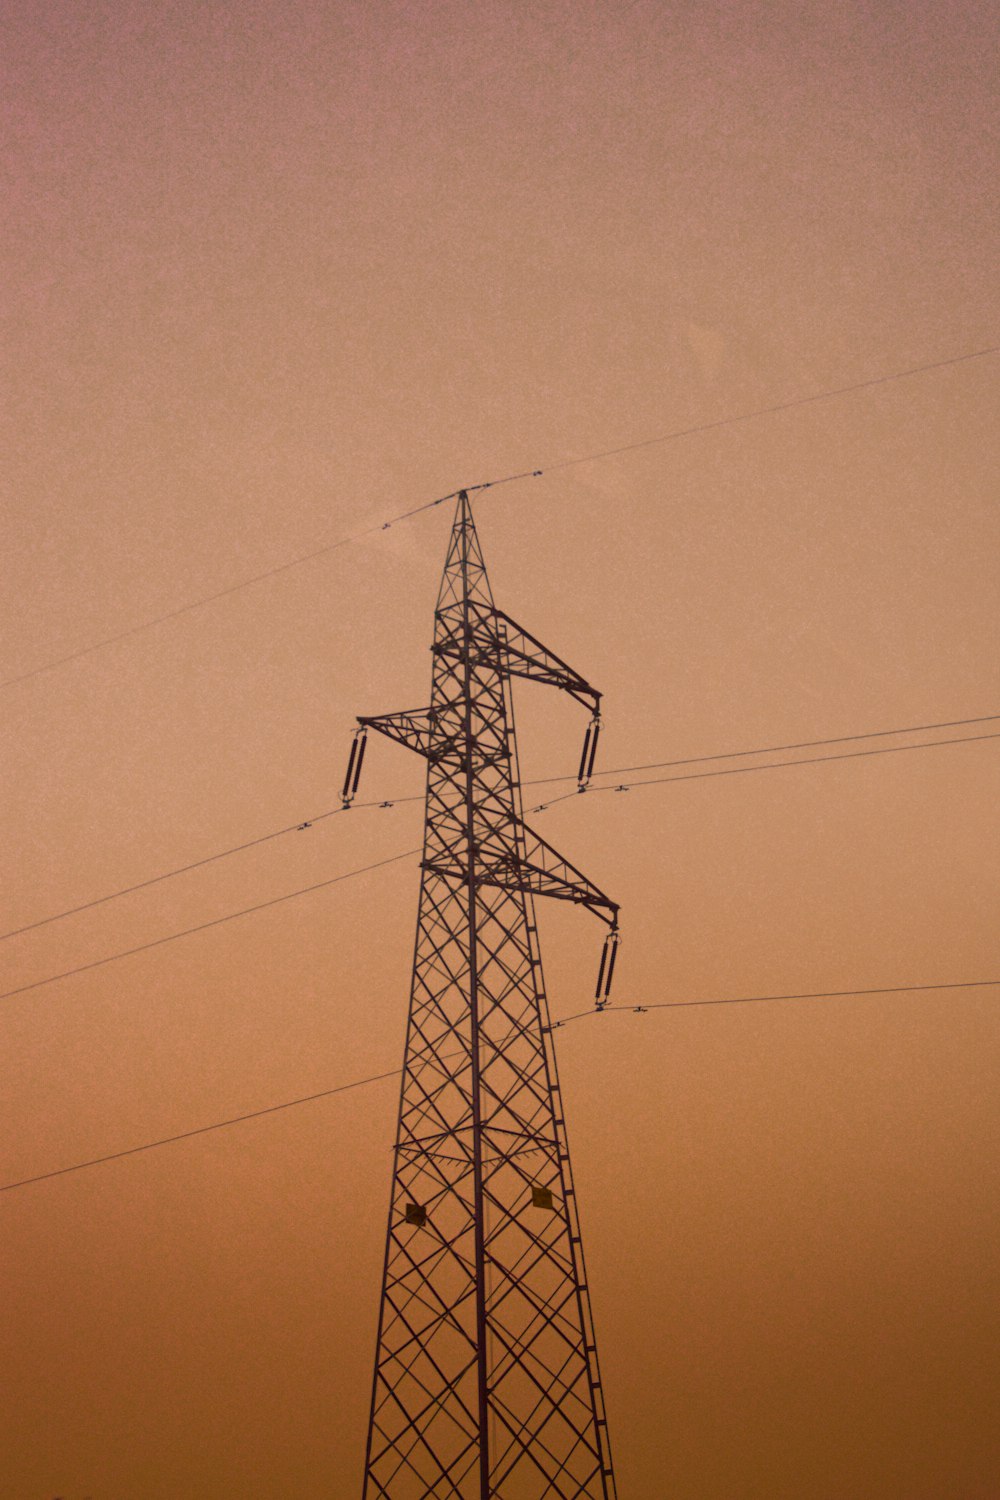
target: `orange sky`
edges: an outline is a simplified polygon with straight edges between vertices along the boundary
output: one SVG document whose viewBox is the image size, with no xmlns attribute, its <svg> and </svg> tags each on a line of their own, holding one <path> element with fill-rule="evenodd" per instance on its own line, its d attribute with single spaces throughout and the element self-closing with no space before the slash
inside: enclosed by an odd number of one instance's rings
<svg viewBox="0 0 1000 1500">
<path fill-rule="evenodd" d="M 506 5 L 22 0 L 2 17 L 9 161 L 4 237 L 6 680 L 455 488 L 997 344 L 995 14 L 988 3 Z M 621 1500 L 993 1500 L 998 1493 L 998 991 L 986 990 L 602 1016 L 557 1036 Z M 615 767 L 999 712 L 995 356 L 496 490 L 476 506 L 496 601 L 605 692 L 604 764 Z M 396 1093 L 388 1082 L 0 1197 L 5 1298 L 1 1500 L 339 1500 L 360 1490 Z M 353 718 L 426 701 L 432 614 L 451 516 L 444 507 L 3 691 L 3 931 L 335 806 Z M 569 800 L 538 816 L 538 828 L 624 907 L 618 999 L 637 1002 L 997 978 L 997 741 Z M 407 861 L 3 1003 L 3 1183 L 392 1068 L 401 1057 L 417 886 Z M 4 990 L 354 869 L 419 842 L 420 805 L 354 813 L 1 945 Z M 543 908 L 542 941 L 554 1014 L 588 1005 L 602 934 L 581 912 Z M 585 715 L 528 684 L 516 690 L 524 775 L 574 772 Z M 383 741 L 369 747 L 363 796 L 419 792 L 420 766 Z"/>
</svg>

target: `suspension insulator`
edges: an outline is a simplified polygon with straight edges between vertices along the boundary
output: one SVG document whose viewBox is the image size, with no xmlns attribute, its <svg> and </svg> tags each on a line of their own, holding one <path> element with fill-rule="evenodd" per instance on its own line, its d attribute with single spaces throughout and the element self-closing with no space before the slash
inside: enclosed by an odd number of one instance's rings
<svg viewBox="0 0 1000 1500">
<path fill-rule="evenodd" d="M 355 767 L 351 793 L 352 798 L 357 793 L 367 744 L 367 729 L 363 728 L 357 741 L 358 753 Z"/>
<path fill-rule="evenodd" d="M 367 741 L 367 729 L 363 727 L 356 732 L 352 742 L 348 765 L 342 792 L 342 802 L 345 809 L 349 808 L 352 801 L 357 792 Z"/>
<path fill-rule="evenodd" d="M 603 947 L 595 995 L 599 1009 L 607 1004 L 610 997 L 612 981 L 620 938 L 617 926 L 607 934 Z"/>
<path fill-rule="evenodd" d="M 582 750 L 578 775 L 579 790 L 584 790 L 589 782 L 593 772 L 597 747 L 601 726 L 601 718 L 596 714 L 588 725 Z"/>
<path fill-rule="evenodd" d="M 601 729 L 601 720 L 599 716 L 595 716 L 592 725 L 593 731 L 587 765 L 586 775 L 588 782 L 593 774 L 597 747 Z"/>
<path fill-rule="evenodd" d="M 620 944 L 620 939 L 616 930 L 611 936 L 610 955 L 605 980 L 603 1000 L 607 1002 L 610 998 L 613 978 L 617 955 Z"/>
</svg>

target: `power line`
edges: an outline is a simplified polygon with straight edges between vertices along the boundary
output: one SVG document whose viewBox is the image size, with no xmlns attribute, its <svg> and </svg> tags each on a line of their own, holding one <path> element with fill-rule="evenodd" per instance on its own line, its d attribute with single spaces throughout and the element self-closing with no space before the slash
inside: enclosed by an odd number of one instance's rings
<svg viewBox="0 0 1000 1500">
<path fill-rule="evenodd" d="M 421 851 L 411 849 L 348 872 L 203 923 L 177 933 L 170 934 L 40 980 L 13 989 L 0 995 L 1 1001 L 105 965 L 118 960 L 129 957 L 263 910 L 413 856 Z"/>
<path fill-rule="evenodd" d="M 751 411 L 672 431 L 635 442 L 573 458 L 554 461 L 501 478 L 461 487 L 468 493 L 484 490 L 658 445 L 791 410 L 989 356 L 1000 351 L 1000 345 L 986 348 L 817 393 Z M 382 531 L 457 497 L 461 490 L 456 490 L 398 514 L 386 521 L 366 528 L 193 601 L 0 683 L 0 689 L 16 685 L 221 599 Z"/>
<path fill-rule="evenodd" d="M 1000 715 L 988 715 L 954 721 L 944 721 L 852 734 L 821 739 L 727 752 L 617 768 L 607 768 L 595 773 L 604 776 L 741 758 L 771 753 L 782 753 L 798 749 L 811 748 L 911 733 L 928 732 L 942 728 L 967 726 L 996 721 Z M 525 785 L 539 785 L 577 779 L 572 776 L 554 776 L 523 783 Z M 924 748 L 916 745 L 908 748 Z"/>
<path fill-rule="evenodd" d="M 557 1029 L 590 1016 L 606 1014 L 612 1012 L 639 1014 L 655 1010 L 757 1004 L 791 1001 L 810 1001 L 840 998 L 854 998 L 948 990 L 994 987 L 1000 985 L 1000 980 L 972 981 L 841 990 L 821 992 L 776 994 L 739 997 L 709 998 L 685 1001 L 653 1002 L 636 1005 L 607 1005 L 599 1009 L 595 1006 L 553 1022 L 552 1029 Z"/>
<path fill-rule="evenodd" d="M 399 1076 L 399 1068 L 312 1094 L 243 1114 L 92 1159 L 15 1182 L 0 1186 L 1 1193 L 138 1154 L 272 1114 Z"/>
<path fill-rule="evenodd" d="M 169 1145 L 400 1076 L 401 1070 L 397 1068 L 321 1091 L 165 1137 L 0 1186 L 0 1192 L 11 1191 Z M 1000 980 L 981 980 L 820 992 L 698 999 L 686 1001 L 657 1002 L 631 1006 L 608 1006 L 601 1010 L 589 1009 L 552 1022 L 553 1031 L 585 1018 L 614 1012 L 634 1014 L 655 1010 L 758 1004 L 785 1001 L 805 1001 L 876 996 L 1000 986 Z"/>
<path fill-rule="evenodd" d="M 306 831 L 316 823 L 349 810 L 341 806 L 315 815 L 310 818 L 257 837 L 173 869 L 25 925 L 0 935 L 1 942 L 141 890 L 263 844 L 293 832 Z M 353 804 L 353 810 L 360 810 L 386 805 L 376 802 Z"/>
<path fill-rule="evenodd" d="M 605 792 L 619 792 L 641 787 L 667 784 L 686 781 L 785 769 L 793 767 L 935 748 L 1000 738 L 1000 732 L 982 735 L 959 737 L 916 745 L 883 747 L 816 757 L 808 757 L 770 764 L 730 768 L 685 774 L 680 776 L 653 778 L 613 785 L 587 787 L 583 790 L 589 795 Z M 535 807 L 532 812 L 544 811 L 560 802 L 580 795 L 579 789 L 563 794 Z"/>
<path fill-rule="evenodd" d="M 0 934 L 1 942 L 146 888 L 289 834 L 307 830 L 315 824 L 348 810 L 341 806 L 260 836 L 70 908 Z M 954 721 L 946 721 L 796 743 L 701 756 L 628 767 L 609 768 L 596 773 L 603 777 L 644 770 L 704 763 L 868 739 L 997 721 L 999 714 Z M 353 810 L 382 809 L 423 800 L 422 793 L 351 805 Z M 780 769 L 785 766 L 813 763 L 840 758 L 835 756 L 825 756 L 750 768 L 756 770 Z M 577 781 L 574 775 L 537 778 L 523 782 L 524 787 Z M 900 748 L 913 749 L 932 748 L 937 744 L 963 743 L 962 739 Z M 532 810 L 544 810 L 564 798 L 556 798 Z M 672 777 L 661 780 L 672 781 L 698 778 Z M 619 789 L 601 786 L 590 789 L 596 791 Z M 651 782 L 629 783 L 629 789 L 634 785 L 655 784 Z"/>
<path fill-rule="evenodd" d="M 197 933 L 382 867 L 417 855 L 421 851 L 416 849 L 397 854 L 386 859 L 189 928 L 36 981 L 0 994 L 1 1001 Z M 761 771 L 784 769 L 788 767 L 945 746 L 1000 738 L 1000 733 L 963 737 L 923 745 L 886 747 L 865 751 L 847 752 L 841 755 L 804 758 L 770 765 L 743 767 L 688 774 L 677 777 L 654 778 L 628 783 L 586 788 L 589 794 L 627 791 L 633 788 Z M 579 796 L 579 792 L 574 790 L 529 809 L 531 813 L 543 812 L 560 802 Z M 224 853 L 198 862 L 203 865 L 224 857 Z M 169 878 L 169 873 L 144 883 L 148 885 Z M 394 802 L 382 802 L 365 806 L 391 807 Z M 418 797 L 408 797 L 397 801 L 416 801 Z"/>
<path fill-rule="evenodd" d="M 197 933 L 382 867 L 417 855 L 422 851 L 414 849 L 215 919 L 36 981 L 0 994 L 1 1001 Z M 639 787 L 763 771 L 834 761 L 996 739 L 1000 739 L 999 733 L 962 737 L 921 745 L 884 747 L 829 756 L 803 758 L 769 765 L 742 767 L 687 774 L 676 777 L 652 778 L 629 783 L 585 788 L 588 794 L 625 791 Z M 530 813 L 542 812 L 561 802 L 579 796 L 579 790 L 573 790 L 528 809 Z M 367 806 L 389 807 L 395 803 L 388 801 Z M 165 875 L 144 883 L 149 885 L 170 877 Z M 225 853 L 198 862 L 205 865 Z M 397 801 L 416 801 L 418 797 L 408 797 Z"/>
<path fill-rule="evenodd" d="M 32 931 L 51 923 L 93 908 L 215 862 L 221 859 L 263 844 L 293 831 L 300 831 L 318 819 L 314 819 L 307 823 L 295 824 L 258 837 L 174 869 L 149 878 L 61 912 L 24 925 L 0 936 L 1 941 Z M 344 810 L 340 808 L 322 815 L 327 817 Z"/>
<path fill-rule="evenodd" d="M 393 526 L 457 497 L 459 490 L 454 491 L 422 504 L 307 553 L 252 576 L 207 596 L 191 602 L 17 676 L 0 682 L 0 688 L 9 687 L 71 662 L 209 604 L 368 537 L 389 529 Z M 521 479 L 537 476 L 531 470 L 502 478 L 464 487 L 467 493 L 492 488 Z"/>
<path fill-rule="evenodd" d="M 662 435 L 580 457 L 545 464 L 542 472 L 546 474 L 588 462 L 633 452 L 679 438 L 703 433 L 867 389 L 988 356 L 1000 352 L 1000 346 L 991 346 L 980 350 L 825 391 L 734 416 L 675 430 Z"/>
</svg>

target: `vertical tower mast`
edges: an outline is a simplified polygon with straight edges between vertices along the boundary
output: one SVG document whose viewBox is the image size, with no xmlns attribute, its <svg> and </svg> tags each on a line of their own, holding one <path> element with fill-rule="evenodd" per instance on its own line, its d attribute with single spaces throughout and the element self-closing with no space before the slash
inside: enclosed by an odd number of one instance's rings
<svg viewBox="0 0 1000 1500">
<path fill-rule="evenodd" d="M 538 947 L 533 897 L 544 894 L 588 907 L 610 927 L 598 988 L 606 999 L 617 940 L 617 906 L 523 822 L 510 688 L 512 676 L 532 678 L 567 691 L 593 713 L 581 763 L 581 781 L 593 766 L 601 695 L 494 605 L 467 494 L 460 494 L 435 615 L 431 704 L 428 708 L 360 719 L 344 789 L 345 804 L 356 792 L 369 727 L 424 755 L 428 766 L 422 877 L 362 1500 L 543 1500 L 615 1500 L 615 1487 L 566 1133 Z"/>
</svg>

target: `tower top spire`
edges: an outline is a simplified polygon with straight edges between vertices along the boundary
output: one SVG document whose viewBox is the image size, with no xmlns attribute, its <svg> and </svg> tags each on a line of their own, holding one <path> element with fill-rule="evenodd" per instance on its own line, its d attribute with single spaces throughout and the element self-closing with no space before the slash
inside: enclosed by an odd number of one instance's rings
<svg viewBox="0 0 1000 1500">
<path fill-rule="evenodd" d="M 463 489 L 458 496 L 446 561 L 437 603 L 438 610 L 469 599 L 492 608 L 494 603 L 468 493 Z"/>
</svg>

